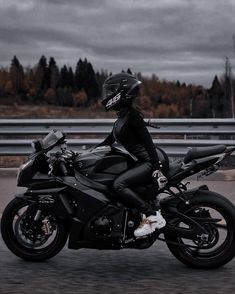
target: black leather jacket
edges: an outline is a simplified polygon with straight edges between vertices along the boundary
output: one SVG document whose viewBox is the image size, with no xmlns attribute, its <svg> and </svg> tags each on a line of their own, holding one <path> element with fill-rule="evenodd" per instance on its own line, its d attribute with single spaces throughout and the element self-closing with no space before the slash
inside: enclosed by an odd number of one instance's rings
<svg viewBox="0 0 235 294">
<path fill-rule="evenodd" d="M 153 142 L 142 116 L 140 112 L 135 109 L 131 107 L 121 109 L 118 113 L 118 119 L 115 121 L 112 132 L 110 133 L 104 141 L 97 146 L 112 145 L 115 141 L 122 145 L 125 149 L 136 157 L 140 162 L 144 162 L 148 161 L 152 163 L 153 170 L 160 169 L 159 164 L 159 159 Z"/>
</svg>

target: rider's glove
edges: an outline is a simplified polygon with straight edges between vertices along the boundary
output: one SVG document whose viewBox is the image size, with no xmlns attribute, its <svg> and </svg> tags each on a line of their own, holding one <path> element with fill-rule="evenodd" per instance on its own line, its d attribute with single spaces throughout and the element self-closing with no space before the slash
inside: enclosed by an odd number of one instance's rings
<svg viewBox="0 0 235 294">
<path fill-rule="evenodd" d="M 167 178 L 165 177 L 161 171 L 162 170 L 155 170 L 154 172 L 153 170 L 152 177 L 154 181 L 158 186 L 159 189 L 163 189 L 166 185 L 168 182 Z"/>
</svg>

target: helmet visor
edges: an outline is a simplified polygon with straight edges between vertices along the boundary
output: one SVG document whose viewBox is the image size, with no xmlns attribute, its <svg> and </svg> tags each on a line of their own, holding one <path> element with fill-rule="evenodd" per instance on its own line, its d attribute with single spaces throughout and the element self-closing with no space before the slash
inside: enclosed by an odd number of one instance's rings
<svg viewBox="0 0 235 294">
<path fill-rule="evenodd" d="M 110 84 L 106 85 L 104 84 L 102 88 L 102 101 L 113 96 L 114 95 L 118 92 L 120 85 L 120 84 L 115 83 L 117 84 Z"/>
</svg>

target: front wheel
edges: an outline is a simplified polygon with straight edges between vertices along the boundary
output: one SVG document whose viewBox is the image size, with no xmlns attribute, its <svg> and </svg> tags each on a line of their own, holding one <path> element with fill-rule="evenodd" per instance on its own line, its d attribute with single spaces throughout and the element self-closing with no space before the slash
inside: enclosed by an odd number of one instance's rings
<svg viewBox="0 0 235 294">
<path fill-rule="evenodd" d="M 190 205 L 182 205 L 178 207 L 179 211 L 184 214 L 195 219 L 205 219 L 199 223 L 205 228 L 207 232 L 206 234 L 198 235 L 194 238 L 190 240 L 179 237 L 173 237 L 169 234 L 165 234 L 166 242 L 168 247 L 171 252 L 178 260 L 191 267 L 207 269 L 216 268 L 228 263 L 234 256 L 235 252 L 235 210 L 232 203 L 222 196 L 216 193 L 208 191 L 199 191 L 190 201 Z M 175 226 L 183 228 L 186 230 L 191 228 L 179 219 L 175 221 Z"/>
<path fill-rule="evenodd" d="M 65 245 L 68 235 L 67 229 L 65 223 L 61 220 L 49 214 L 45 211 L 40 210 L 37 204 L 31 204 L 24 200 L 19 198 L 16 198 L 8 204 L 3 213 L 1 223 L 1 229 L 2 237 L 7 247 L 17 256 L 25 260 L 32 261 L 42 261 L 51 258 L 60 252 Z"/>
</svg>

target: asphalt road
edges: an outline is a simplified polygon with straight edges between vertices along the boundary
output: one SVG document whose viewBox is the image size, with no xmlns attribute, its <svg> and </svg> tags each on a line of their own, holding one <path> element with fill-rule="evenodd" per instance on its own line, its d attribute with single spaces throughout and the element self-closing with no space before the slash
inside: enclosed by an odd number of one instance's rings
<svg viewBox="0 0 235 294">
<path fill-rule="evenodd" d="M 235 292 L 235 259 L 225 266 L 216 270 L 206 271 L 190 269 L 186 267 L 174 258 L 170 253 L 164 243 L 157 242 L 150 248 L 146 250 L 135 250 L 103 251 L 84 249 L 76 251 L 65 249 L 58 255 L 49 261 L 41 263 L 33 263 L 25 262 L 14 256 L 5 246 L 0 237 L 0 294 L 43 293 L 43 294 L 64 293 L 156 293 L 178 294 L 195 293 L 228 293 L 230 294 Z M 16 191 L 15 184 L 15 179 L 4 177 L 0 179 L 0 212 Z M 202 182 L 209 185 L 210 189 L 223 194 L 235 203 L 235 182 Z M 191 186 L 198 186 L 201 182 L 193 182 Z"/>
</svg>

